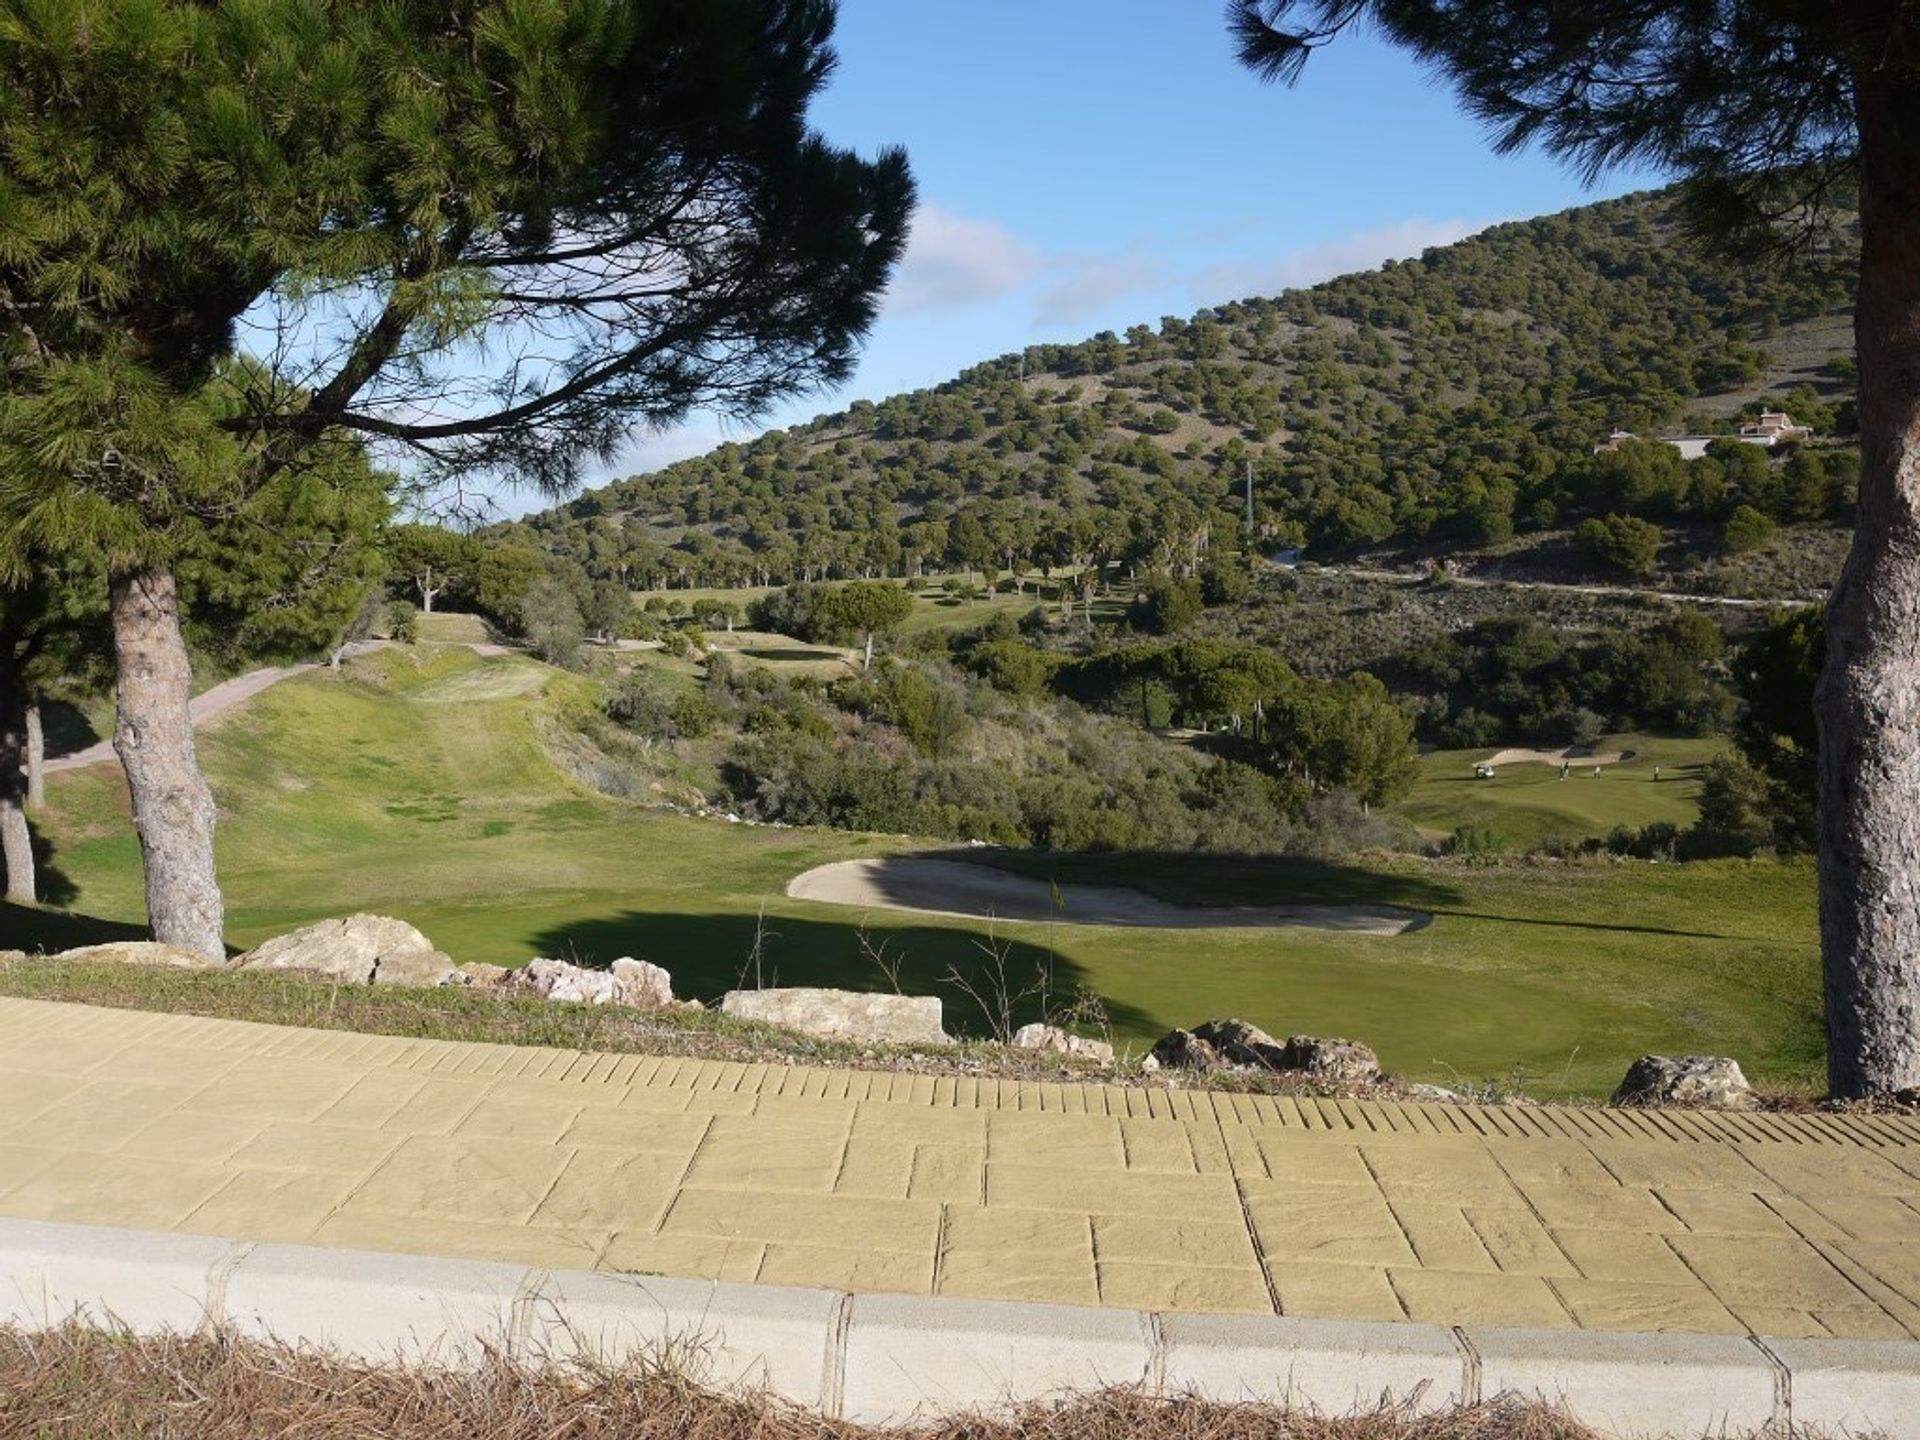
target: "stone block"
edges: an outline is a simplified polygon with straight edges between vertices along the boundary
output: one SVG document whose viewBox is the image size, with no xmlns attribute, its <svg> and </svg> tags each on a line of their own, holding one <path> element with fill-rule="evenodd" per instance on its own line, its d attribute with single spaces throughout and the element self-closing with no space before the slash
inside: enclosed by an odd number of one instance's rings
<svg viewBox="0 0 1920 1440">
<path fill-rule="evenodd" d="M 559 1271 L 546 1276 L 530 1300 L 527 1348 L 533 1357 L 608 1367 L 665 1367 L 704 1385 L 727 1390 L 765 1391 L 797 1404 L 820 1406 L 840 1297 L 830 1291 L 636 1275 Z"/>
<path fill-rule="evenodd" d="M 210 1274 L 234 1250 L 232 1240 L 58 1222 L 0 1219 L 0 1322 L 30 1329 L 51 1327 L 77 1315 L 97 1325 L 118 1323 L 137 1333 L 192 1332 L 206 1322 Z"/>
<path fill-rule="evenodd" d="M 1756 1432 L 1767 1426 L 1774 1416 L 1776 1371 L 1765 1355 L 1748 1340 L 1726 1336 L 1624 1332 L 1473 1328 L 1466 1338 L 1480 1359 L 1482 1399 L 1505 1394 L 1563 1404 L 1584 1423 L 1614 1435 L 1688 1435 Z"/>
<path fill-rule="evenodd" d="M 372 1361 L 463 1365 L 477 1363 L 488 1349 L 504 1351 L 513 1349 L 515 1302 L 530 1278 L 527 1267 L 494 1262 L 265 1244 L 249 1252 L 226 1276 L 224 1318 L 238 1333 Z"/>
<path fill-rule="evenodd" d="M 843 1351 L 839 1414 L 859 1423 L 884 1424 L 964 1410 L 991 1411 L 1015 1404 L 1112 1386 L 1137 1385 L 1150 1380 L 1154 1355 L 1145 1317 L 1132 1312 L 1034 1304 L 895 1296 L 855 1296 Z"/>
<path fill-rule="evenodd" d="M 1165 1350 L 1163 1387 L 1168 1394 L 1228 1403 L 1250 1402 L 1285 1405 L 1331 1416 L 1370 1412 L 1386 1404 L 1408 1404 L 1420 1411 L 1439 1410 L 1464 1399 L 1465 1362 L 1448 1331 L 1440 1326 L 1299 1318 L 1180 1314 L 1161 1316 L 1160 1329 Z"/>
</svg>

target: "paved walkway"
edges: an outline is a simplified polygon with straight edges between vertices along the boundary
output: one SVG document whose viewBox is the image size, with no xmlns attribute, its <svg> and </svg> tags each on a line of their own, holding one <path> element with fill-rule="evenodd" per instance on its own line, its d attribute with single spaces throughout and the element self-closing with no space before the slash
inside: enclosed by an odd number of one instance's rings
<svg viewBox="0 0 1920 1440">
<path fill-rule="evenodd" d="M 875 1291 L 1013 1298 L 1161 1310 L 1240 1311 L 1474 1324 L 1889 1338 L 1920 1337 L 1920 1121 L 1312 1101 L 1096 1086 L 977 1081 L 401 1039 L 0 999 L 0 1214 L 358 1248 Z"/>
</svg>

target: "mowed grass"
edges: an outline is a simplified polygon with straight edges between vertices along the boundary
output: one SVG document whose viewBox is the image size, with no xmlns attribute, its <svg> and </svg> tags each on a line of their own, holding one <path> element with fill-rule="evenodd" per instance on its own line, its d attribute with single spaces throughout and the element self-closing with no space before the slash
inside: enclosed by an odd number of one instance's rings
<svg viewBox="0 0 1920 1440">
<path fill-rule="evenodd" d="M 1020 593 L 1004 590 L 992 595 L 963 600 L 943 589 L 949 578 L 977 587 L 980 576 L 930 576 L 914 594 L 915 604 L 899 632 L 903 637 L 943 628 L 969 628 L 983 624 L 1002 611 L 1020 617 L 1037 605 L 1057 605 L 1060 584 L 1072 571 L 1056 571 L 1048 581 L 1033 572 L 1024 576 Z M 781 587 L 700 587 L 634 592 L 634 603 L 639 606 L 656 599 L 696 608 L 700 603 L 717 601 L 745 608 Z M 1117 594 L 1095 602 L 1096 614 L 1112 619 L 1127 607 L 1127 595 Z M 724 632 L 716 630 L 707 635 L 710 642 L 721 643 Z M 1011 582 L 1002 574 L 999 581 L 1003 587 Z"/>
<path fill-rule="evenodd" d="M 1167 931 L 952 920 L 789 901 L 789 878 L 827 860 L 929 848 L 908 839 L 730 825 L 644 810 L 583 791 L 550 765 L 536 733 L 584 681 L 517 656 L 483 660 L 461 650 L 428 656 L 389 651 L 283 683 L 205 730 L 199 747 L 221 805 L 219 852 L 232 943 L 241 947 L 319 917 L 362 910 L 403 916 L 458 958 L 516 964 L 534 955 L 650 958 L 672 970 L 678 991 L 710 1000 L 745 979 L 772 983 L 886 987 L 865 949 L 901 957 L 905 989 L 946 995 L 950 1026 L 982 1034 L 980 1013 L 941 978 L 951 966 L 978 975 L 992 945 L 1022 988 L 1044 967 L 1059 998 L 1083 987 L 1104 997 L 1121 1043 L 1143 1048 L 1170 1027 L 1233 1014 L 1276 1032 L 1350 1035 L 1371 1042 L 1391 1069 L 1441 1083 L 1517 1077 L 1536 1095 L 1604 1093 L 1643 1051 L 1733 1053 L 1761 1082 L 1812 1090 L 1821 1062 L 1812 869 L 1766 861 L 1673 866 L 1625 862 L 1462 868 L 1405 857 L 1342 865 L 1175 856 L 1001 856 L 1002 861 L 1055 879 L 1130 884 L 1190 904 L 1352 899 L 1400 903 L 1433 912 L 1431 925 L 1392 939 L 1302 930 Z M 0 910 L 0 944 L 61 946 L 135 926 L 143 916 L 138 861 L 118 770 L 109 766 L 55 776 L 45 830 L 67 898 L 60 910 Z"/>
<path fill-rule="evenodd" d="M 1500 765 L 1492 779 L 1475 777 L 1473 766 L 1497 753 L 1498 748 L 1434 751 L 1423 756 L 1414 790 L 1396 809 L 1428 834 L 1443 835 L 1466 823 L 1485 826 L 1507 838 L 1516 848 L 1527 848 L 1546 840 L 1602 835 L 1619 826 L 1635 830 L 1660 821 L 1683 828 L 1698 819 L 1701 765 L 1725 749 L 1725 740 L 1625 734 L 1606 738 L 1593 747 L 1598 753 L 1621 752 L 1630 757 L 1594 773 L 1593 765 L 1572 761 L 1563 780 L 1560 765 L 1529 762 Z"/>
<path fill-rule="evenodd" d="M 467 612 L 422 612 L 415 616 L 416 633 L 420 641 L 430 643 L 459 644 L 483 644 L 496 642 L 497 638 L 482 617 Z"/>
</svg>

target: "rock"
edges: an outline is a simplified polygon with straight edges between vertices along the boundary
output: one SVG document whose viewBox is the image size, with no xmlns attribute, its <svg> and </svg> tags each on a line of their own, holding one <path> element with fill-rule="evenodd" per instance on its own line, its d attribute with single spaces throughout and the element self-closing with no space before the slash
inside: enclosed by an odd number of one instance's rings
<svg viewBox="0 0 1920 1440">
<path fill-rule="evenodd" d="M 660 1009 L 671 1007 L 675 1004 L 670 973 L 660 966 L 628 957 L 613 960 L 610 970 L 615 979 L 617 1003 L 637 1008 Z"/>
<path fill-rule="evenodd" d="M 728 991 L 720 1007 L 726 1015 L 781 1026 L 818 1038 L 905 1045 L 948 1045 L 955 1043 L 943 1031 L 942 1004 L 938 997 L 906 996 L 809 987 Z"/>
<path fill-rule="evenodd" d="M 127 941 L 108 943 L 63 951 L 54 958 L 82 963 L 121 964 L 187 969 L 225 969 L 227 964 L 226 959 L 208 957 L 189 950 L 158 942 Z"/>
<path fill-rule="evenodd" d="M 1272 1036 L 1254 1026 L 1236 1019 L 1206 1021 L 1194 1029 L 1193 1035 L 1214 1049 L 1229 1064 L 1269 1068 L 1286 1068 L 1285 1047 Z"/>
<path fill-rule="evenodd" d="M 1737 1062 L 1731 1058 L 1699 1055 L 1674 1057 L 1647 1055 L 1635 1061 L 1612 1098 L 1615 1104 L 1697 1106 L 1711 1108 L 1747 1109 L 1756 1103 L 1750 1086 Z"/>
<path fill-rule="evenodd" d="M 1293 1036 L 1287 1040 L 1282 1053 L 1281 1068 L 1302 1072 L 1317 1080 L 1338 1085 L 1367 1084 L 1378 1078 L 1380 1067 L 1375 1053 L 1363 1043 L 1340 1038 Z"/>
<path fill-rule="evenodd" d="M 1296 1072 L 1329 1084 L 1359 1084 L 1375 1080 L 1380 1072 L 1377 1059 L 1369 1047 L 1354 1041 L 1295 1035 L 1283 1043 L 1258 1028 L 1236 1019 L 1206 1021 L 1191 1032 L 1174 1029 L 1155 1046 L 1142 1067 L 1151 1070 L 1166 1068 L 1206 1071 L 1228 1066 Z"/>
<path fill-rule="evenodd" d="M 525 988 L 546 999 L 557 1002 L 602 1005 L 614 1003 L 618 984 L 610 970 L 590 969 L 557 959 L 534 958 L 522 968 L 515 988 Z"/>
<path fill-rule="evenodd" d="M 357 914 L 340 919 L 324 920 L 270 940 L 235 961 L 237 968 L 303 971 L 351 983 L 368 983 L 421 989 L 461 981 L 450 957 L 435 948 L 421 932 L 405 922 L 391 917 Z"/>
<path fill-rule="evenodd" d="M 1102 1064 L 1112 1064 L 1114 1057 L 1113 1047 L 1107 1043 L 1078 1036 L 1058 1027 L 1036 1023 L 1021 1027 L 1012 1037 L 1012 1045 L 1017 1048 L 1038 1050 L 1093 1060 Z"/>
<path fill-rule="evenodd" d="M 555 959 L 535 958 L 505 982 L 512 988 L 526 990 L 555 1002 L 601 1005 L 613 1004 L 643 1009 L 661 1009 L 674 1004 L 669 973 L 661 967 L 623 956 L 605 970 L 590 968 Z"/>
<path fill-rule="evenodd" d="M 1143 1062 L 1143 1069 L 1156 1071 L 1162 1069 L 1182 1069 L 1204 1072 L 1220 1068 L 1224 1062 L 1216 1048 L 1192 1032 L 1176 1028 L 1157 1043 Z"/>
<path fill-rule="evenodd" d="M 507 967 L 481 962 L 466 962 L 456 966 L 456 973 L 460 978 L 456 983 L 462 983 L 482 990 L 495 990 L 510 987 L 517 972 Z"/>
</svg>

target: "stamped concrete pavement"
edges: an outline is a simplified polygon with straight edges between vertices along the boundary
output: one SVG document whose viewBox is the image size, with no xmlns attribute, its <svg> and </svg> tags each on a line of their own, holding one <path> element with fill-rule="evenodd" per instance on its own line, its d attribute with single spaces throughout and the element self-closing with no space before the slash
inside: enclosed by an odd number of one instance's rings
<svg viewBox="0 0 1920 1440">
<path fill-rule="evenodd" d="M 1049 1301 L 1163 1311 L 1238 1312 L 1482 1325 L 1892 1339 L 1920 1338 L 1920 1121 L 1904 1117 L 1746 1115 L 1309 1100 L 1096 1085 L 1000 1082 L 403 1039 L 0 998 L 0 1215 L 332 1246 L 853 1290 Z"/>
</svg>

